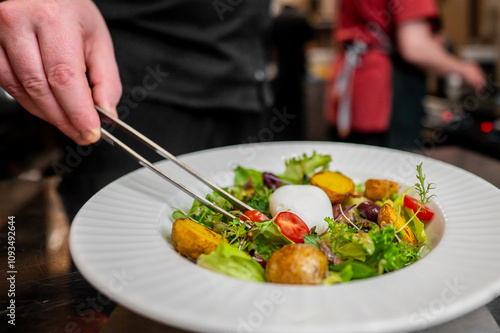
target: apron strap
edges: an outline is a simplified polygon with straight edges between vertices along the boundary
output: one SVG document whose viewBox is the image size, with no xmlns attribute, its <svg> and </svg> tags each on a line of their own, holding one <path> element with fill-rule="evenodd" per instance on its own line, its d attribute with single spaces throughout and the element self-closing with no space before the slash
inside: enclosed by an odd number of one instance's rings
<svg viewBox="0 0 500 333">
<path fill-rule="evenodd" d="M 355 69 L 359 65 L 361 56 L 367 51 L 367 44 L 361 41 L 355 41 L 347 47 L 343 68 L 336 81 L 334 84 L 334 92 L 339 98 L 337 117 L 337 126 L 338 134 L 341 138 L 345 138 L 350 134 L 351 126 L 351 111 L 352 93 Z"/>
<path fill-rule="evenodd" d="M 337 129 L 339 137 L 345 138 L 350 134 L 351 128 L 351 109 L 354 77 L 356 68 L 360 65 L 360 57 L 367 52 L 369 48 L 374 50 L 374 45 L 369 46 L 360 39 L 356 39 L 347 46 L 343 68 L 333 85 L 334 93 L 338 96 Z M 391 39 L 378 23 L 371 17 L 371 13 L 370 0 L 357 0 L 355 3 L 359 11 L 368 23 L 366 29 L 374 35 L 377 40 L 377 44 L 375 48 L 390 54 L 393 48 Z M 342 0 L 339 0 L 339 14 L 342 8 Z"/>
</svg>

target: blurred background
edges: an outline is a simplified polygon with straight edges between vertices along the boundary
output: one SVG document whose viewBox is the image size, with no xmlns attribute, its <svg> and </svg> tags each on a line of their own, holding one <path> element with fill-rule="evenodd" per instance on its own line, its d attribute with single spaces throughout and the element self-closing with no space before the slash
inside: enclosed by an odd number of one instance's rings
<svg viewBox="0 0 500 333">
<path fill-rule="evenodd" d="M 492 0 L 439 0 L 443 27 L 442 32 L 448 48 L 459 57 L 478 62 L 488 75 L 488 88 L 480 94 L 470 90 L 458 79 L 454 77 L 440 79 L 430 76 L 428 80 L 428 94 L 425 100 L 426 117 L 422 122 L 422 131 L 428 136 L 445 131 L 446 140 L 441 139 L 432 141 L 441 145 L 453 144 L 460 145 L 495 158 L 500 158 L 500 97 L 497 80 L 500 74 L 500 2 Z M 325 84 L 330 74 L 332 60 L 336 53 L 332 38 L 332 27 L 335 23 L 335 7 L 330 0 L 272 0 L 272 14 L 278 16 L 282 11 L 284 6 L 293 6 L 304 18 L 310 27 L 307 37 L 296 42 L 304 46 L 306 72 L 304 78 L 304 118 L 301 123 L 303 134 L 300 139 L 313 140 L 327 140 L 327 126 L 323 118 L 323 99 Z M 23 179 L 37 179 L 45 174 L 54 172 L 52 164 L 67 153 L 63 147 L 58 147 L 55 138 L 55 129 L 24 112 L 14 100 L 0 89 L 0 152 L 3 162 L 0 167 L 0 179 L 16 177 Z M 292 43 L 289 39 L 297 39 L 293 33 L 284 34 L 277 30 L 273 36 L 275 43 Z M 279 66 L 277 57 L 273 57 L 268 73 L 270 80 L 277 80 Z"/>
<path fill-rule="evenodd" d="M 71 158 L 79 159 L 88 151 L 74 152 L 75 148 L 59 146 L 56 129 L 25 112 L 11 97 L 0 89 L 0 215 L 0 238 L 3 258 L 6 252 L 5 244 L 7 216 L 15 214 L 18 225 L 32 221 L 29 225 L 29 232 L 19 232 L 17 240 L 20 249 L 17 258 L 20 269 L 17 284 L 19 291 L 19 311 L 27 313 L 39 306 L 44 299 L 67 299 L 63 290 L 49 287 L 67 282 L 70 269 L 70 258 L 67 239 L 69 231 L 69 223 L 57 192 L 60 172 L 72 172 L 61 168 L 71 164 Z M 446 45 L 457 57 L 477 61 L 488 75 L 488 87 L 484 92 L 478 93 L 471 90 L 455 77 L 440 79 L 428 77 L 428 92 L 424 102 L 426 114 L 420 125 L 425 138 L 421 150 L 444 146 L 460 147 L 479 154 L 474 163 L 482 163 L 482 158 L 500 160 L 500 95 L 497 81 L 500 76 L 500 0 L 438 0 Z M 268 76 L 275 86 L 277 106 L 304 103 L 304 114 L 295 131 L 302 133 L 299 139 L 328 141 L 328 126 L 323 117 L 324 90 L 330 73 L 332 60 L 336 54 L 332 39 L 335 11 L 332 0 L 273 0 L 272 12 L 277 19 L 285 6 L 291 6 L 302 16 L 307 27 L 302 23 L 303 38 L 296 40 L 297 33 L 286 33 L 289 28 L 284 22 L 285 31 L 275 30 L 273 34 L 274 48 L 286 47 L 295 42 L 299 45 L 298 53 L 303 52 L 303 60 L 300 55 L 298 60 L 305 63 L 305 73 L 298 73 L 303 76 L 298 99 L 291 101 L 280 95 L 279 90 L 290 93 L 294 87 L 280 87 L 280 68 L 279 57 L 274 55 L 269 67 Z M 71 316 L 69 309 L 62 303 L 51 308 L 52 314 L 39 320 L 54 321 L 54 328 L 60 327 L 56 318 Z M 274 139 L 285 140 L 291 139 L 285 135 Z"/>
<path fill-rule="evenodd" d="M 500 2 L 496 0 L 438 0 L 442 23 L 442 34 L 448 49 L 461 58 L 478 62 L 488 75 L 488 88 L 480 94 L 476 94 L 455 77 L 440 79 L 430 76 L 428 80 L 428 94 L 424 102 L 426 115 L 421 124 L 424 137 L 440 145 L 459 145 L 495 158 L 500 158 L 500 98 L 498 82 L 500 75 Z M 325 140 L 327 127 L 323 119 L 323 96 L 326 82 L 331 72 L 331 60 L 335 55 L 335 48 L 332 44 L 332 26 L 334 26 L 335 8 L 330 0 L 274 0 L 274 11 L 279 12 L 281 6 L 293 4 L 306 18 L 313 30 L 313 40 L 306 49 L 307 71 L 305 89 L 306 116 L 305 123 L 306 128 L 305 137 L 309 140 Z M 445 133 L 440 139 L 433 137 Z"/>
</svg>

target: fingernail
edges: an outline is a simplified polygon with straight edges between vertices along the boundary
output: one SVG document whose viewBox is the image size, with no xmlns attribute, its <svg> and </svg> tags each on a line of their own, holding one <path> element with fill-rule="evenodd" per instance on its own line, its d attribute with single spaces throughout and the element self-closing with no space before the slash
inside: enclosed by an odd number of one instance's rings
<svg viewBox="0 0 500 333">
<path fill-rule="evenodd" d="M 80 132 L 81 137 L 84 141 L 89 142 L 95 142 L 100 136 L 100 129 L 96 129 L 88 130 L 90 129 L 85 129 Z"/>
<path fill-rule="evenodd" d="M 108 113 L 109 114 L 113 116 L 118 117 L 118 116 L 117 112 L 116 107 L 101 106 L 101 110 L 102 109 Z M 105 117 L 104 119 L 106 119 Z"/>
</svg>

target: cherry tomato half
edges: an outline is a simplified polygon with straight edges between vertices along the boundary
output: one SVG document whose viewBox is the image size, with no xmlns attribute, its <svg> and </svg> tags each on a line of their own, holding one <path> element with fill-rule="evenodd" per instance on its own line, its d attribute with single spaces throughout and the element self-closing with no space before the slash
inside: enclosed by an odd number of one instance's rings
<svg viewBox="0 0 500 333">
<path fill-rule="evenodd" d="M 260 222 L 266 221 L 270 220 L 266 215 L 256 210 L 250 210 L 248 211 L 244 211 L 241 216 L 240 219 L 245 222 L 247 221 Z"/>
<path fill-rule="evenodd" d="M 421 205 L 420 201 L 414 198 L 407 195 L 405 195 L 404 200 L 404 206 L 413 210 L 413 212 L 416 212 Z M 417 215 L 418 218 L 423 221 L 427 221 L 431 219 L 434 215 L 434 213 L 431 209 L 424 205 L 421 209 Z"/>
<path fill-rule="evenodd" d="M 299 217 L 293 213 L 289 212 L 281 212 L 275 217 L 275 222 L 279 227 L 284 236 L 285 236 L 296 243 L 303 243 L 304 236 L 310 233 L 310 231 L 306 223 Z"/>
</svg>

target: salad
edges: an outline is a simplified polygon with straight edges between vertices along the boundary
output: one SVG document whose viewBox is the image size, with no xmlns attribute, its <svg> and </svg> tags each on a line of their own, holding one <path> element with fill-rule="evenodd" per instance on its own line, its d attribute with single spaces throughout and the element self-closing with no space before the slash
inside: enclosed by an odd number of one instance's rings
<svg viewBox="0 0 500 333">
<path fill-rule="evenodd" d="M 434 213 L 427 205 L 435 196 L 430 194 L 435 185 L 426 183 L 421 164 L 416 167 L 417 183 L 401 193 L 399 183 L 384 179 L 370 179 L 363 183 L 355 184 L 352 179 L 340 172 L 330 170 L 331 157 L 313 152 L 310 156 L 304 155 L 286 160 L 283 174 L 274 174 L 266 171 L 250 169 L 239 166 L 235 169 L 234 185 L 225 189 L 254 209 L 242 212 L 237 210 L 224 198 L 215 192 L 206 196 L 207 200 L 238 217 L 230 220 L 195 201 L 188 212 L 177 210 L 173 212 L 172 242 L 176 251 L 202 267 L 237 278 L 250 281 L 292 284 L 333 284 L 368 278 L 397 270 L 409 265 L 423 257 L 428 249 L 425 225 L 433 220 Z"/>
</svg>

